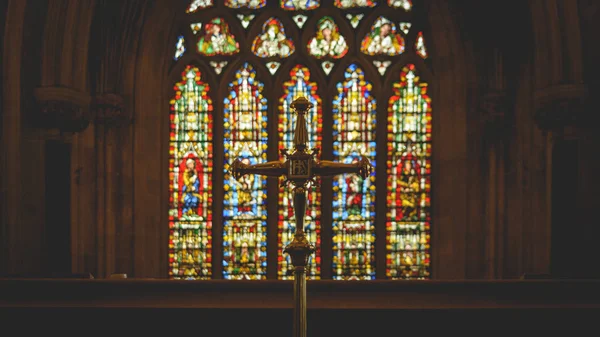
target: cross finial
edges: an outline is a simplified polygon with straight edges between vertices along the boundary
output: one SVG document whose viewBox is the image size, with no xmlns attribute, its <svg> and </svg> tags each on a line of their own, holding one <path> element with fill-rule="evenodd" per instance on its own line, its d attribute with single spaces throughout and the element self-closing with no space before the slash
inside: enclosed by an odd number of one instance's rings
<svg viewBox="0 0 600 337">
<path fill-rule="evenodd" d="M 300 97 L 292 102 L 291 107 L 297 113 L 298 117 L 296 123 L 296 127 L 294 137 L 294 149 L 298 151 L 302 151 L 307 148 L 308 137 L 308 133 L 306 125 L 305 116 L 308 110 L 314 107 L 314 105 L 304 97 Z"/>
</svg>

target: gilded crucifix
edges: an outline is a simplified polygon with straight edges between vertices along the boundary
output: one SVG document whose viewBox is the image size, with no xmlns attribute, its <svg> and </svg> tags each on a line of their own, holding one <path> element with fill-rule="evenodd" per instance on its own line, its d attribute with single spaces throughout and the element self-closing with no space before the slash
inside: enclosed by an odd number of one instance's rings
<svg viewBox="0 0 600 337">
<path fill-rule="evenodd" d="M 286 158 L 285 162 L 275 161 L 252 165 L 244 164 L 238 158 L 232 163 L 231 172 L 234 178 L 238 179 L 247 174 L 254 174 L 275 177 L 283 176 L 285 179 L 283 185 L 292 185 L 294 198 L 293 200 L 296 229 L 292 242 L 285 248 L 284 252 L 290 255 L 294 269 L 294 337 L 306 337 L 306 268 L 309 256 L 316 250 L 309 242 L 304 231 L 304 223 L 306 208 L 306 194 L 309 186 L 316 183 L 316 177 L 332 176 L 349 173 L 358 174 L 365 180 L 371 173 L 373 168 L 368 159 L 364 155 L 357 163 L 347 164 L 323 160 L 316 160 L 319 151 L 318 147 L 310 150 L 307 145 L 308 137 L 305 115 L 313 106 L 305 97 L 299 97 L 290 105 L 297 115 L 297 120 L 293 142 L 293 149 L 282 149 L 282 153 Z"/>
</svg>

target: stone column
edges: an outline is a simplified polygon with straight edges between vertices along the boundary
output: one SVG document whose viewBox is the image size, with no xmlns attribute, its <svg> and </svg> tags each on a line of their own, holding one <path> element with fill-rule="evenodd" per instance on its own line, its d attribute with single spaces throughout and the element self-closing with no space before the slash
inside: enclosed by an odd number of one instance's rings
<svg viewBox="0 0 600 337">
<path fill-rule="evenodd" d="M 503 278 L 504 264 L 504 236 L 506 224 L 505 217 L 505 162 L 507 146 L 507 140 L 513 125 L 509 123 L 508 112 L 507 96 L 501 85 L 489 90 L 482 96 L 479 107 L 480 115 L 480 126 L 483 131 L 483 141 L 486 157 L 483 161 L 487 163 L 484 197 L 486 201 L 484 205 L 485 212 L 484 223 L 484 245 L 485 277 L 491 279 Z"/>
<path fill-rule="evenodd" d="M 96 196 L 97 200 L 96 217 L 97 224 L 95 229 L 97 248 L 97 273 L 99 278 L 108 277 L 114 273 L 127 273 L 127 271 L 121 270 L 117 267 L 117 253 L 119 226 L 120 213 L 119 196 L 121 187 L 119 183 L 121 175 L 120 154 L 120 136 L 121 130 L 131 124 L 131 116 L 125 113 L 124 106 L 124 99 L 120 95 L 109 93 L 97 94 L 93 99 L 91 107 L 94 118 L 96 157 Z"/>
</svg>

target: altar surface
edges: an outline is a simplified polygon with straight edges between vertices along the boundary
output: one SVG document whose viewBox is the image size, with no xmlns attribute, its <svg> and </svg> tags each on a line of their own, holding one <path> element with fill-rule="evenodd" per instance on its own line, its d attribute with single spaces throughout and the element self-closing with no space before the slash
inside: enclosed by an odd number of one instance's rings
<svg viewBox="0 0 600 337">
<path fill-rule="evenodd" d="M 509 331 L 552 332 L 563 327 L 572 331 L 595 329 L 595 318 L 600 312 L 600 280 L 519 280 L 489 281 L 370 281 L 364 282 L 308 281 L 308 300 L 309 336 L 366 336 L 375 333 L 393 335 L 409 333 L 426 336 L 439 329 L 455 332 L 478 332 L 481 326 L 488 330 Z M 218 329 L 221 336 L 240 335 L 255 335 L 252 331 L 256 330 L 263 336 L 291 336 L 292 281 L 183 281 L 147 279 L 101 280 L 60 279 L 0 279 L 0 319 L 4 325 L 16 324 L 23 319 L 33 322 L 44 321 L 46 327 L 82 326 L 109 331 L 116 329 L 134 329 L 139 332 L 151 333 L 163 328 L 183 332 L 191 325 L 196 332 Z M 18 324 L 22 330 L 33 326 Z"/>
</svg>

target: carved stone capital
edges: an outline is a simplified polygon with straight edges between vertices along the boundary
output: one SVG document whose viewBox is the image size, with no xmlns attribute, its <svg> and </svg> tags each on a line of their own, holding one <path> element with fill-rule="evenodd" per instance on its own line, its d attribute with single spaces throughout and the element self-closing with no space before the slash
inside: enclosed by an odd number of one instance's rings
<svg viewBox="0 0 600 337">
<path fill-rule="evenodd" d="M 97 94 L 93 99 L 91 106 L 94 116 L 94 123 L 107 126 L 124 126 L 129 125 L 132 121 L 131 116 L 125 113 L 123 97 L 119 95 L 110 93 Z"/>
<path fill-rule="evenodd" d="M 65 87 L 41 87 L 34 90 L 34 95 L 36 103 L 36 108 L 31 116 L 31 121 L 34 126 L 48 129 L 58 129 L 62 132 L 79 132 L 84 130 L 88 126 L 91 119 L 89 108 L 90 102 L 90 97 L 88 94 Z"/>
<path fill-rule="evenodd" d="M 494 139 L 503 138 L 507 133 L 510 126 L 509 117 L 509 107 L 506 92 L 499 90 L 492 90 L 484 94 L 481 99 L 479 104 L 480 120 L 482 126 L 485 132 L 486 137 Z"/>
<path fill-rule="evenodd" d="M 565 84 L 551 87 L 539 90 L 535 93 L 535 112 L 534 119 L 539 127 L 544 130 L 551 131 L 563 130 L 566 127 L 575 127 L 584 126 L 588 117 L 586 106 L 587 88 L 583 85 Z"/>
</svg>

